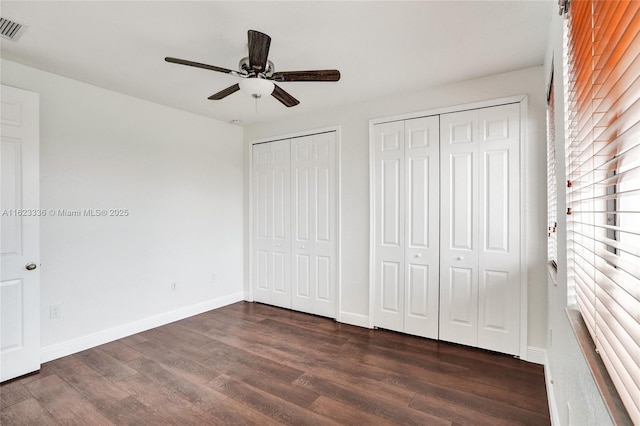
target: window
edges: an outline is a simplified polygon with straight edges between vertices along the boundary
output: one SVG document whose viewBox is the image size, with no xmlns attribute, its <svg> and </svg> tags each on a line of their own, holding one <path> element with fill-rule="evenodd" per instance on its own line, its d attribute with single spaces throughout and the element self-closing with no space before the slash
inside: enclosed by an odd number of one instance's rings
<svg viewBox="0 0 640 426">
<path fill-rule="evenodd" d="M 568 37 L 568 129 L 566 155 L 568 181 L 567 196 L 568 280 L 575 290 L 577 304 L 603 362 L 633 422 L 640 425 L 640 1 L 572 0 L 569 4 Z"/>
</svg>

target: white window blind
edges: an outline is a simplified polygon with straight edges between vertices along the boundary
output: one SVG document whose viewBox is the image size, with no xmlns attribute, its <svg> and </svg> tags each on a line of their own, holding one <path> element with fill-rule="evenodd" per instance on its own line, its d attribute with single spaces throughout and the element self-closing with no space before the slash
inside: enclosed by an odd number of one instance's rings
<svg viewBox="0 0 640 426">
<path fill-rule="evenodd" d="M 633 422 L 640 425 L 640 1 L 572 0 L 569 5 L 568 41 L 569 73 L 569 132 L 567 139 L 567 166 L 568 180 L 567 197 L 568 279 L 575 285 L 576 301 L 602 360 Z"/>
<path fill-rule="evenodd" d="M 605 366 L 633 422 L 640 425 L 640 1 L 571 0 L 569 7 L 568 38 L 569 132 L 567 136 L 567 162 L 568 184 L 567 193 L 568 219 L 567 224 L 568 280 L 575 285 L 576 301 Z"/>
</svg>

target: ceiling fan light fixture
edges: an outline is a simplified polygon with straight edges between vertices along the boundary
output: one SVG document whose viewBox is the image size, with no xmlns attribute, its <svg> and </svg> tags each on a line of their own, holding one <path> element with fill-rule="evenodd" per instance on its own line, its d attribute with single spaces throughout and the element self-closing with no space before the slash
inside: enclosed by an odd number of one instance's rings
<svg viewBox="0 0 640 426">
<path fill-rule="evenodd" d="M 242 92 L 256 99 L 260 98 L 263 96 L 269 95 L 273 92 L 274 88 L 274 82 L 260 78 L 245 78 L 238 83 Z"/>
</svg>

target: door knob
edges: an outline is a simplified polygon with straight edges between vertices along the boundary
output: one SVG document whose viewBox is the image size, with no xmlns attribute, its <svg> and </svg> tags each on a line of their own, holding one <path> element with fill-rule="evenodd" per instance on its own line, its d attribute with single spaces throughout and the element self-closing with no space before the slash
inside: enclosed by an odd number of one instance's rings
<svg viewBox="0 0 640 426">
<path fill-rule="evenodd" d="M 300 249 L 305 249 L 305 246 L 300 246 Z"/>
<path fill-rule="evenodd" d="M 420 254 L 415 254 L 415 258 L 420 258 L 423 256 Z"/>
<path fill-rule="evenodd" d="M 460 261 L 464 259 L 462 256 L 458 256 L 457 259 L 458 260 Z"/>
<path fill-rule="evenodd" d="M 281 247 L 281 244 L 277 243 L 279 244 L 276 244 L 276 247 Z"/>
<path fill-rule="evenodd" d="M 30 262 L 25 265 L 25 268 L 30 271 L 33 270 L 35 270 L 37 268 L 37 264 L 32 262 Z"/>
</svg>

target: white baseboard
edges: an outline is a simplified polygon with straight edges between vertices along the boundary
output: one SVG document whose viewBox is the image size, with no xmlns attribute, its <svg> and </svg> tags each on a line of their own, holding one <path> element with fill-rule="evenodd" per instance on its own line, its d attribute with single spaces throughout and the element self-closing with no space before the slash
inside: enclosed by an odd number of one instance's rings
<svg viewBox="0 0 640 426">
<path fill-rule="evenodd" d="M 545 351 L 545 361 L 544 366 L 545 380 L 547 392 L 547 396 L 550 414 L 551 424 L 553 426 L 561 426 L 559 415 L 557 407 L 556 402 L 554 387 L 550 369 L 549 364 L 547 353 Z"/>
<path fill-rule="evenodd" d="M 41 362 L 43 363 L 66 356 L 116 340 L 160 326 L 241 301 L 244 299 L 244 292 L 240 292 L 210 300 L 139 320 L 104 330 L 96 333 L 53 345 L 41 348 Z"/>
<path fill-rule="evenodd" d="M 545 349 L 529 346 L 527 352 L 527 357 L 526 361 L 546 366 L 546 351 Z"/>
<path fill-rule="evenodd" d="M 339 322 L 366 328 L 370 328 L 369 323 L 369 316 L 360 314 L 356 314 L 347 312 L 339 312 L 337 320 Z"/>
</svg>

